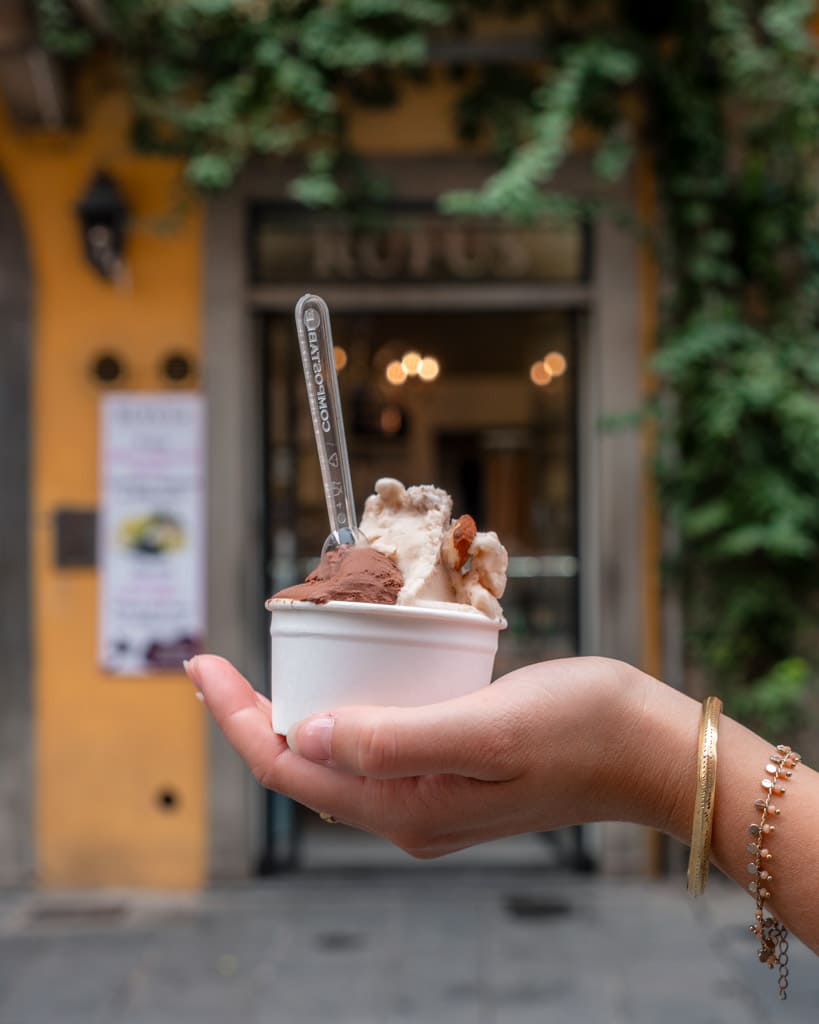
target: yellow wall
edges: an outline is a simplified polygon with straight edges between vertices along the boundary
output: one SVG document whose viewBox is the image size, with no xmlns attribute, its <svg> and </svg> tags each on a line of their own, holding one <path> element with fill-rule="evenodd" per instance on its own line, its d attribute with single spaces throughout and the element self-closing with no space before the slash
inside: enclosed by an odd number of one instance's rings
<svg viewBox="0 0 819 1024">
<path fill-rule="evenodd" d="M 98 100 L 80 130 L 62 135 L 16 131 L 0 109 L 0 172 L 16 203 L 26 233 L 34 277 L 33 397 L 34 401 L 33 501 L 34 631 L 36 724 L 36 852 L 39 881 L 46 886 L 103 885 L 198 886 L 205 877 L 207 772 L 203 713 L 181 672 L 127 680 L 106 676 L 95 667 L 97 581 L 93 569 L 55 569 L 52 515 L 59 506 L 94 507 L 97 502 L 97 411 L 101 389 L 89 373 L 93 358 L 102 351 L 116 352 L 129 367 L 128 388 L 151 390 L 164 387 L 157 366 L 169 351 L 187 352 L 198 362 L 201 290 L 201 213 L 191 205 L 170 229 L 158 224 L 179 198 L 179 164 L 167 159 L 133 154 L 127 142 L 128 108 L 116 96 Z M 128 287 L 110 286 L 88 268 L 83 256 L 74 206 L 97 168 L 109 169 L 121 186 L 135 222 L 126 255 L 132 281 Z M 177 811 L 162 811 L 155 798 L 162 787 L 172 787 L 182 798 Z"/>
<path fill-rule="evenodd" d="M 463 152 L 464 146 L 456 137 L 454 112 L 457 101 L 463 90 L 461 85 L 451 80 L 443 69 L 431 71 L 427 84 L 405 83 L 401 86 L 395 107 L 375 108 L 357 107 L 347 112 L 349 139 L 352 148 L 361 153 L 379 156 L 445 154 Z"/>
</svg>

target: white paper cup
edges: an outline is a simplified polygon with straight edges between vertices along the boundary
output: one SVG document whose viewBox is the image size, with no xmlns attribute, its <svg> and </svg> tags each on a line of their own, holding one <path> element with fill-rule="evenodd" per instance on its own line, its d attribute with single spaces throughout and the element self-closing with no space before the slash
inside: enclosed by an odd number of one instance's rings
<svg viewBox="0 0 819 1024">
<path fill-rule="evenodd" d="M 385 605 L 332 601 L 322 605 L 283 599 L 270 602 L 271 619 L 273 731 L 285 735 L 290 726 L 311 714 L 353 704 L 413 706 L 441 701 L 469 693 L 490 683 L 501 625 L 481 614 L 457 609 Z"/>
</svg>

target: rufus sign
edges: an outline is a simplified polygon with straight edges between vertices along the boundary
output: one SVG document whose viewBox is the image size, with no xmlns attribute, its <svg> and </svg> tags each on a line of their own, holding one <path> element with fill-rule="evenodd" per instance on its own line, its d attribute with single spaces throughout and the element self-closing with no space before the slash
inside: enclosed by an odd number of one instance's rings
<svg viewBox="0 0 819 1024">
<path fill-rule="evenodd" d="M 396 210 L 377 224 L 363 227 L 338 216 L 309 215 L 286 208 L 266 205 L 255 208 L 251 235 L 253 276 L 255 283 L 322 282 L 515 282 L 522 283 L 576 281 L 583 277 L 583 229 L 577 224 L 545 224 L 531 228 L 519 228 L 482 222 L 459 222 L 424 211 Z"/>
</svg>

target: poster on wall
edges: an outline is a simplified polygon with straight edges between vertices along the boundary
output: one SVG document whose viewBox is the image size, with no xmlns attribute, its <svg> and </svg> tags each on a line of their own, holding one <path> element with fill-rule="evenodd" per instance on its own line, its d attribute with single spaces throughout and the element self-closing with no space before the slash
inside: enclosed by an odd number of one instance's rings
<svg viewBox="0 0 819 1024">
<path fill-rule="evenodd" d="M 117 392 L 102 397 L 100 413 L 100 506 L 98 536 L 99 593 L 98 654 L 102 669 L 120 675 L 145 675 L 165 669 L 181 669 L 181 662 L 202 650 L 205 612 L 204 459 L 204 402 L 196 393 L 155 393 Z"/>
</svg>

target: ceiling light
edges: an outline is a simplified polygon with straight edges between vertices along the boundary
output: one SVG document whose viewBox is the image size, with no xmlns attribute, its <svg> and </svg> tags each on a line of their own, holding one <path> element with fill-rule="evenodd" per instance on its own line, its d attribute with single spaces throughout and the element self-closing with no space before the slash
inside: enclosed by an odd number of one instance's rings
<svg viewBox="0 0 819 1024">
<path fill-rule="evenodd" d="M 427 356 L 422 359 L 418 368 L 418 375 L 423 381 L 428 382 L 434 381 L 438 376 L 440 372 L 440 365 L 437 359 L 431 356 Z"/>
<path fill-rule="evenodd" d="M 396 405 L 387 405 L 382 408 L 379 419 L 380 426 L 382 433 L 389 435 L 394 435 L 400 432 L 403 425 L 403 414 L 401 409 Z"/>
<path fill-rule="evenodd" d="M 551 352 L 544 358 L 543 363 L 545 367 L 550 373 L 552 377 L 560 377 L 566 372 L 567 366 L 567 360 L 561 353 L 555 352 Z"/>
<path fill-rule="evenodd" d="M 532 364 L 529 372 L 530 380 L 538 386 L 543 386 L 547 385 L 551 382 L 553 375 L 549 368 L 545 364 L 543 360 L 538 360 Z"/>
<path fill-rule="evenodd" d="M 407 373 L 401 361 L 395 360 L 388 364 L 385 371 L 385 375 L 388 382 L 396 386 L 404 383 L 407 377 Z"/>
<path fill-rule="evenodd" d="M 337 372 L 341 372 L 347 364 L 348 358 L 346 350 L 340 346 L 334 346 L 333 351 L 335 367 Z"/>
<path fill-rule="evenodd" d="M 401 361 L 401 365 L 407 376 L 413 376 L 418 375 L 421 364 L 423 360 L 420 354 L 415 351 L 406 352 Z"/>
</svg>

